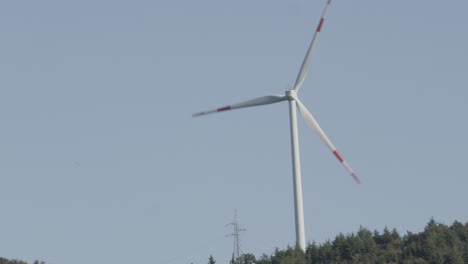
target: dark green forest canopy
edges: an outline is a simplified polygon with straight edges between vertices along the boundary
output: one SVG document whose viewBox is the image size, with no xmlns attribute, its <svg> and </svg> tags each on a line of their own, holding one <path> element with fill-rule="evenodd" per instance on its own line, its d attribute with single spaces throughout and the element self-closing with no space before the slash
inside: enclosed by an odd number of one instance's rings
<svg viewBox="0 0 468 264">
<path fill-rule="evenodd" d="M 408 232 L 402 236 L 395 229 L 391 230 L 386 228 L 381 232 L 369 230 L 362 227 L 355 233 L 337 235 L 334 240 L 319 244 L 313 243 L 308 245 L 305 253 L 299 249 L 290 247 L 281 250 L 277 248 L 273 254 L 257 257 L 252 254 L 244 254 L 237 260 L 231 260 L 229 264 L 352 264 L 357 263 L 372 264 L 468 264 L 468 222 L 463 223 L 456 221 L 449 227 L 432 219 L 427 224 L 423 232 L 417 233 Z M 23 261 L 0 258 L 0 264 L 29 264 Z M 218 263 L 211 255 L 208 264 Z M 31 264 L 47 264 L 41 261 L 35 261 Z"/>
<path fill-rule="evenodd" d="M 0 264 L 28 264 L 27 262 L 19 260 L 10 260 L 5 258 L 1 258 L 0 256 Z M 33 262 L 33 264 L 45 264 L 45 262 L 36 260 L 36 261 Z"/>
<path fill-rule="evenodd" d="M 422 232 L 416 234 L 409 232 L 402 236 L 395 229 L 391 230 L 386 228 L 381 232 L 376 231 L 372 232 L 366 228 L 360 227 L 356 233 L 337 235 L 334 240 L 318 245 L 314 243 L 308 245 L 305 253 L 299 249 L 290 247 L 282 250 L 278 249 L 271 255 L 263 255 L 258 258 L 251 254 L 245 254 L 238 260 L 230 262 L 236 264 L 352 264 L 356 263 L 391 264 L 468 264 L 468 222 L 463 223 L 456 221 L 450 226 L 438 223 L 432 218 Z"/>
</svg>

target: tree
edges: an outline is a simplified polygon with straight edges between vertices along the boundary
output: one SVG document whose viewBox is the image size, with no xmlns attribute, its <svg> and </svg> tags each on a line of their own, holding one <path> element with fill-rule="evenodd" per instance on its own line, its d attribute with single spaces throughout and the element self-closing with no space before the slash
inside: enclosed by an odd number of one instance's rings
<svg viewBox="0 0 468 264">
<path fill-rule="evenodd" d="M 213 257 L 214 256 L 210 255 L 208 264 L 215 264 L 216 262 Z"/>
<path fill-rule="evenodd" d="M 26 264 L 28 263 L 23 261 L 17 260 L 11 260 L 4 258 L 0 258 L 0 264 Z"/>
<path fill-rule="evenodd" d="M 240 257 L 241 259 L 241 263 L 244 264 L 252 264 L 256 263 L 256 259 L 254 255 L 252 254 L 244 254 Z"/>
</svg>

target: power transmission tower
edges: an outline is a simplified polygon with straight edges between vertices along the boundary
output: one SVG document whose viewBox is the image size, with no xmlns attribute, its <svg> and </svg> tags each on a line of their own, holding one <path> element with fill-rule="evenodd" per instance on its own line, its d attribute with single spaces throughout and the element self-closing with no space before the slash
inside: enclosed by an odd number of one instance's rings
<svg viewBox="0 0 468 264">
<path fill-rule="evenodd" d="M 237 211 L 235 210 L 234 218 L 232 222 L 226 225 L 227 226 L 232 225 L 233 227 L 233 233 L 232 233 L 226 236 L 233 236 L 234 245 L 233 248 L 233 256 L 235 256 L 234 260 L 237 262 L 233 263 L 234 264 L 239 264 L 241 260 L 240 259 L 241 253 L 240 244 L 240 240 L 241 232 L 243 232 L 247 230 L 245 229 L 241 229 L 240 226 L 237 216 Z"/>
</svg>

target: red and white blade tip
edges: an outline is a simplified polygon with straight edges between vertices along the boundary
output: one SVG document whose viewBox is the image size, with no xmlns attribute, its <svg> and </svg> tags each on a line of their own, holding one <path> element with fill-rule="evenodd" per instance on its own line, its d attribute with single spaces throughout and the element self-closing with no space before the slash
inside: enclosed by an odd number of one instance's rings
<svg viewBox="0 0 468 264">
<path fill-rule="evenodd" d="M 192 117 L 196 117 L 208 114 L 213 113 L 224 111 L 231 110 L 231 106 L 224 106 L 226 107 L 216 108 L 218 109 L 202 112 L 196 113 L 192 115 Z"/>
<path fill-rule="evenodd" d="M 315 33 L 310 44 L 300 69 L 294 86 L 294 90 L 297 91 L 299 90 L 303 83 L 307 74 L 309 65 L 310 65 L 314 50 L 320 33 L 325 20 L 328 9 L 331 3 L 331 0 L 328 0 L 321 17 Z"/>
<path fill-rule="evenodd" d="M 335 156 L 345 168 L 351 175 L 355 181 L 359 184 L 361 184 L 361 181 L 353 171 L 351 167 L 349 165 L 342 157 L 338 152 L 336 149 L 333 152 L 333 153 Z"/>
</svg>

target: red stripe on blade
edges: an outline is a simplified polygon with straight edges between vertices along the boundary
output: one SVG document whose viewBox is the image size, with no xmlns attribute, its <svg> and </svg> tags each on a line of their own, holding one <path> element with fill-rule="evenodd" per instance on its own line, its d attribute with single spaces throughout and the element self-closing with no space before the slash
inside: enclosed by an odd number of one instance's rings
<svg viewBox="0 0 468 264">
<path fill-rule="evenodd" d="M 227 107 L 223 107 L 216 110 L 219 112 L 220 111 L 224 111 L 232 109 L 231 108 L 231 106 L 225 106 Z"/>
<path fill-rule="evenodd" d="M 320 32 L 324 21 L 324 18 L 321 18 L 320 22 L 317 29 L 317 32 Z"/>
<path fill-rule="evenodd" d="M 361 182 L 359 178 L 358 178 L 353 172 L 351 176 L 354 178 L 357 183 L 361 184 Z"/>
<path fill-rule="evenodd" d="M 333 153 L 341 163 L 344 161 L 344 160 L 337 151 L 336 149 L 334 152 L 333 150 Z"/>
</svg>

